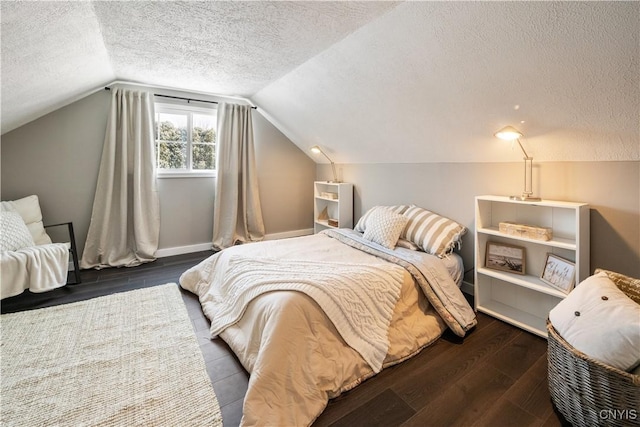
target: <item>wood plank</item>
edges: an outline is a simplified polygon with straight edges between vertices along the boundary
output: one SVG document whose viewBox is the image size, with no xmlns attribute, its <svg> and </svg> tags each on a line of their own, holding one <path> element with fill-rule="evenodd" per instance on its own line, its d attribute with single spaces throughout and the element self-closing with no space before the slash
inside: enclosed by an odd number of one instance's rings
<svg viewBox="0 0 640 427">
<path fill-rule="evenodd" d="M 516 379 L 523 375 L 541 356 L 545 354 L 547 347 L 547 341 L 543 338 L 537 336 L 531 333 L 523 332 L 517 336 L 491 357 L 490 364 L 499 370 L 512 378 Z"/>
<path fill-rule="evenodd" d="M 243 397 L 235 401 L 225 405 L 221 406 L 221 410 L 223 418 L 223 427 L 234 427 L 239 426 L 242 418 L 243 411 L 244 395 Z"/>
<path fill-rule="evenodd" d="M 541 419 L 544 420 L 553 414 L 553 407 L 550 398 L 550 393 L 548 388 L 547 373 L 547 355 L 545 351 L 530 368 L 527 372 L 522 375 L 509 391 L 507 398 L 509 401 L 517 405 Z"/>
<path fill-rule="evenodd" d="M 221 407 L 238 400 L 243 399 L 246 394 L 249 375 L 245 372 L 239 372 L 220 380 L 213 382 L 213 385 L 216 396 Z"/>
<path fill-rule="evenodd" d="M 205 364 L 210 380 L 214 383 L 237 373 L 246 373 L 243 367 L 236 357 L 232 355 L 226 355 L 226 356 L 207 361 Z"/>
<path fill-rule="evenodd" d="M 401 426 L 405 427 L 430 425 L 437 426 L 470 426 L 496 402 L 500 399 L 513 383 L 515 381 L 484 361 L 478 364 L 462 381 L 456 381 L 442 392 L 436 392 L 434 398 Z"/>
<path fill-rule="evenodd" d="M 332 427 L 358 427 L 381 426 L 393 426 L 398 425 L 411 417 L 416 412 L 390 389 L 385 390 L 367 402 L 337 421 L 331 424 Z"/>
<path fill-rule="evenodd" d="M 419 367 L 393 385 L 392 389 L 415 409 L 419 410 L 434 401 L 440 395 L 455 384 L 460 378 L 477 371 L 480 366 L 499 349 L 521 332 L 509 326 L 502 322 L 496 321 L 483 328 L 473 332 L 465 339 L 464 343 L 450 348 L 445 352 Z"/>
<path fill-rule="evenodd" d="M 314 426 L 327 426 L 336 421 L 367 402 L 384 390 L 397 383 L 398 379 L 413 375 L 413 372 L 419 367 L 427 363 L 431 360 L 455 345 L 445 340 L 440 339 L 430 346 L 425 348 L 417 355 L 410 359 L 399 364 L 387 368 L 375 376 L 367 380 L 352 390 L 346 392 L 334 399 L 330 400 L 327 407 L 314 423 Z"/>
<path fill-rule="evenodd" d="M 519 427 L 532 427 L 541 426 L 543 421 L 516 405 L 504 398 L 504 395 L 497 403 L 491 406 L 485 414 L 477 421 L 472 425 L 477 427 L 484 426 Z M 506 394 L 508 395 L 508 390 Z"/>
</svg>

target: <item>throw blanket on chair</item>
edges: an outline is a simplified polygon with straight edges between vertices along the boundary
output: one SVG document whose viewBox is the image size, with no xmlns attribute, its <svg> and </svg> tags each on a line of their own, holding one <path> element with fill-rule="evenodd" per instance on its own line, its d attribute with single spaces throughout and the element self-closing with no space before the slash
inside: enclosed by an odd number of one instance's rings
<svg viewBox="0 0 640 427">
<path fill-rule="evenodd" d="M 1 298 L 5 298 L 20 294 L 26 289 L 36 293 L 43 292 L 66 285 L 67 278 L 69 255 L 69 249 L 63 242 L 43 245 L 27 247 L 16 251 L 5 251 L 0 254 L 1 285 Z"/>
<path fill-rule="evenodd" d="M 320 262 L 245 258 L 241 256 L 233 256 L 229 262 L 229 269 L 221 285 L 208 295 L 208 302 L 213 303 L 213 310 L 216 314 L 211 323 L 211 335 L 217 335 L 242 317 L 248 304 L 259 295 L 275 290 L 292 290 L 301 292 L 312 298 L 324 311 L 347 344 L 357 351 L 376 373 L 380 371 L 389 347 L 388 330 L 394 308 L 400 294 L 404 271 L 402 267 L 341 263 L 326 263 Z"/>
</svg>

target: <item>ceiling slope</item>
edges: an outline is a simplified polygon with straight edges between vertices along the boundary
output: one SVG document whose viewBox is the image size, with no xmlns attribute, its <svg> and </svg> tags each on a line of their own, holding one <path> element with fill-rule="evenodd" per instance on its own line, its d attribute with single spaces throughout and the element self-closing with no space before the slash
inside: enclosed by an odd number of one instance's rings
<svg viewBox="0 0 640 427">
<path fill-rule="evenodd" d="M 251 97 L 295 144 L 304 150 L 320 144 L 337 163 L 473 162 L 520 161 L 522 152 L 493 137 L 493 133 L 505 125 L 515 125 L 525 134 L 524 147 L 538 161 L 640 160 L 640 109 L 639 34 L 640 2 L 406 2 L 330 47 Z"/>
<path fill-rule="evenodd" d="M 76 96 L 116 80 L 128 81 L 197 92 L 246 97 L 258 91 L 375 18 L 396 6 L 398 2 L 228 2 L 224 1 L 178 2 L 150 1 L 32 2 L 8 2 L 2 1 L 2 134 L 72 100 Z"/>
<path fill-rule="evenodd" d="M 109 2 L 96 2 L 95 7 L 117 78 L 124 80 L 143 81 L 150 84 L 235 96 L 249 96 L 346 36 L 378 15 L 393 7 L 393 3 L 375 2 L 371 4 L 359 2 Z"/>
<path fill-rule="evenodd" d="M 3 134 L 64 105 L 102 84 L 113 81 L 115 77 L 92 6 L 90 2 L 19 2 L 1 1 L 1 128 Z"/>
</svg>

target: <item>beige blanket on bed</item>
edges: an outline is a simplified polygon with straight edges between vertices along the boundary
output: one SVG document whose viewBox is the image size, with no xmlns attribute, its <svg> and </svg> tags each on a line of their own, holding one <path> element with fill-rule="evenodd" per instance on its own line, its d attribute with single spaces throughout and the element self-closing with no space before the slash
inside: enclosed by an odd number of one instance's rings
<svg viewBox="0 0 640 427">
<path fill-rule="evenodd" d="M 288 290 L 301 292 L 311 297 L 324 311 L 347 344 L 358 352 L 376 372 L 380 371 L 389 346 L 387 335 L 394 307 L 400 294 L 403 272 L 402 267 L 396 265 L 380 266 L 369 264 L 299 260 L 281 260 L 234 255 L 229 261 L 229 268 L 220 286 L 209 288 L 210 302 L 217 314 L 211 321 L 211 335 L 215 336 L 240 319 L 249 303 L 258 296 L 268 292 Z"/>
<path fill-rule="evenodd" d="M 254 425 L 309 426 L 323 410 L 330 399 L 352 388 L 374 374 L 373 369 L 356 350 L 346 344 L 333 324 L 315 301 L 303 293 L 295 291 L 279 291 L 265 293 L 251 301 L 239 321 L 221 332 L 219 336 L 226 341 L 250 374 L 249 386 L 244 401 L 242 425 Z M 324 234 L 305 237 L 237 246 L 222 251 L 184 273 L 180 280 L 182 287 L 199 295 L 203 310 L 209 319 L 215 319 L 217 314 L 211 302 L 211 288 L 220 285 L 228 272 L 230 259 L 236 255 L 259 258 L 263 257 L 282 260 L 318 260 L 373 265 L 382 267 L 390 265 L 387 261 L 344 244 Z M 438 338 L 448 326 L 430 305 L 421 289 L 409 272 L 403 269 L 401 291 L 393 312 L 388 334 L 389 348 L 383 364 L 383 368 L 400 362 L 412 356 Z"/>
</svg>

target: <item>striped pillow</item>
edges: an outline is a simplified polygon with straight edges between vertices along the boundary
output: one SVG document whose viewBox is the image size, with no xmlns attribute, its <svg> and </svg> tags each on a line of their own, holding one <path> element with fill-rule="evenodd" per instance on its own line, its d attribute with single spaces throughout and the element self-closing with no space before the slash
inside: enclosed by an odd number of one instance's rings
<svg viewBox="0 0 640 427">
<path fill-rule="evenodd" d="M 395 206 L 375 206 L 369 209 L 359 220 L 353 230 L 363 233 L 366 231 L 367 221 L 372 213 L 377 209 L 380 208 L 388 209 L 394 212 L 399 214 L 403 214 L 409 207 L 408 205 L 399 205 Z"/>
<path fill-rule="evenodd" d="M 416 251 L 421 250 L 416 244 L 412 242 L 405 239 L 399 238 L 396 244 L 397 247 L 408 249 L 414 251 Z"/>
<path fill-rule="evenodd" d="M 456 244 L 460 245 L 462 236 L 467 230 L 464 226 L 450 219 L 443 217 L 425 209 L 412 205 L 403 213 L 409 220 L 401 236 L 401 237 L 414 243 L 427 253 L 442 257 L 453 250 Z"/>
</svg>

